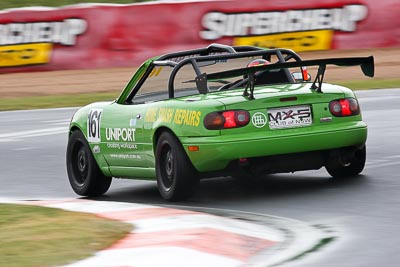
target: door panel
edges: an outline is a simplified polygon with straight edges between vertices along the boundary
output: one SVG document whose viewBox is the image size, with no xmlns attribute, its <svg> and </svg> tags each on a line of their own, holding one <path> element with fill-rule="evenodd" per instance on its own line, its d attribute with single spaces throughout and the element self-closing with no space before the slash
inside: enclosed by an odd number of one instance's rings
<svg viewBox="0 0 400 267">
<path fill-rule="evenodd" d="M 114 103 L 104 108 L 101 118 L 101 149 L 107 162 L 110 166 L 129 167 L 146 167 L 146 162 L 143 152 L 143 115 L 141 111 L 143 105 L 125 105 Z"/>
</svg>

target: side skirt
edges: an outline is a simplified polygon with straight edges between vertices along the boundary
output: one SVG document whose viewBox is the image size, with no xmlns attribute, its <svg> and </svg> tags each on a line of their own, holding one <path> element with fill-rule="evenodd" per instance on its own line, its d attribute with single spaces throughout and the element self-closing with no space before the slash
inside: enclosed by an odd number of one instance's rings
<svg viewBox="0 0 400 267">
<path fill-rule="evenodd" d="M 155 168 L 132 167 L 127 167 L 111 166 L 109 168 L 111 173 L 113 177 L 120 178 L 136 179 L 151 180 L 155 180 L 156 176 Z"/>
</svg>

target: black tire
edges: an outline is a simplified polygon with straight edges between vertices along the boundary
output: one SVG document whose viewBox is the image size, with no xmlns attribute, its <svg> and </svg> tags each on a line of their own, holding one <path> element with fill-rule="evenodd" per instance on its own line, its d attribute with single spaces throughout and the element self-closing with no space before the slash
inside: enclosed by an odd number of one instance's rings
<svg viewBox="0 0 400 267">
<path fill-rule="evenodd" d="M 157 182 L 158 189 L 162 197 L 167 200 L 172 201 L 182 200 L 191 196 L 194 192 L 197 186 L 199 180 L 196 174 L 196 172 L 192 164 L 178 139 L 170 132 L 163 132 L 158 139 L 155 154 Z"/>
<path fill-rule="evenodd" d="M 66 158 L 66 162 L 69 181 L 74 192 L 82 196 L 99 196 L 105 193 L 109 189 L 112 178 L 102 174 L 93 156 L 85 137 L 81 131 L 77 130 L 70 135 L 67 148 Z"/>
<path fill-rule="evenodd" d="M 343 178 L 355 176 L 362 172 L 365 166 L 366 158 L 366 147 L 364 144 L 364 146 L 355 152 L 355 156 L 354 157 L 350 162 L 350 163 L 345 166 L 334 167 L 330 167 L 329 165 L 325 166 L 326 169 L 329 174 L 334 178 Z"/>
</svg>

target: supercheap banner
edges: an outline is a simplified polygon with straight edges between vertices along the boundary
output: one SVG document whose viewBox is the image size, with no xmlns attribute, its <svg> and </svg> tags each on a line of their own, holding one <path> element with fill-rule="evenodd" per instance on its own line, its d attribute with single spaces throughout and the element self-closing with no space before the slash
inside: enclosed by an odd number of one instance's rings
<svg viewBox="0 0 400 267">
<path fill-rule="evenodd" d="M 298 52 L 303 51 L 391 47 L 400 45 L 400 2 L 396 0 L 329 0 L 325 1 L 311 0 L 296 1 L 280 0 L 252 0 L 246 1 L 232 0 L 230 1 L 159 2 L 125 5 L 78 5 L 59 8 L 26 8 L 0 11 L 0 73 L 24 71 L 31 71 L 109 67 L 136 66 L 146 59 L 168 52 L 205 46 L 211 43 L 219 43 L 231 45 L 251 45 L 269 48 L 282 47 L 292 49 Z"/>
</svg>

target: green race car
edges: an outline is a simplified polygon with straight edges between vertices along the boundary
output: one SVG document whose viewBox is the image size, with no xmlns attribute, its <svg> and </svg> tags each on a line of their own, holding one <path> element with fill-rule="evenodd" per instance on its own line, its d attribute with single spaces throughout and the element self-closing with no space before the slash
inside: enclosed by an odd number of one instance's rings
<svg viewBox="0 0 400 267">
<path fill-rule="evenodd" d="M 112 177 L 144 179 L 156 179 L 161 196 L 168 200 L 183 199 L 192 195 L 200 178 L 222 176 L 233 176 L 251 179 L 260 175 L 326 168 L 330 175 L 337 178 L 357 175 L 363 170 L 366 158 L 367 125 L 362 121 L 359 104 L 353 92 L 348 88 L 323 82 L 326 65 L 351 66 L 360 65 L 364 75 L 374 77 L 374 57 L 339 58 L 303 60 L 293 51 L 285 49 L 263 49 L 255 47 L 213 44 L 204 48 L 167 54 L 147 60 L 140 66 L 116 101 L 93 103 L 78 110 L 71 119 L 66 157 L 69 180 L 74 192 L 84 196 L 97 196 L 105 193 L 109 188 Z M 307 67 L 316 71 L 315 80 L 311 80 Z"/>
</svg>

